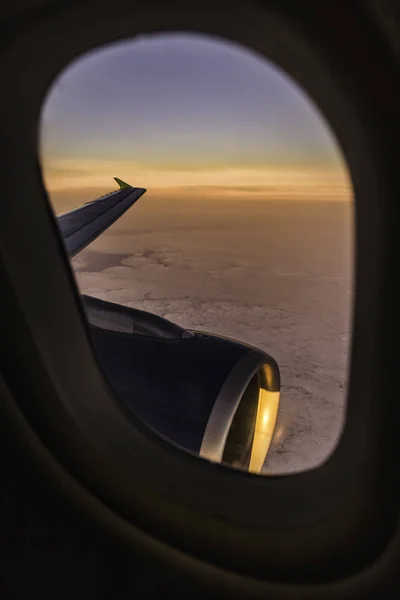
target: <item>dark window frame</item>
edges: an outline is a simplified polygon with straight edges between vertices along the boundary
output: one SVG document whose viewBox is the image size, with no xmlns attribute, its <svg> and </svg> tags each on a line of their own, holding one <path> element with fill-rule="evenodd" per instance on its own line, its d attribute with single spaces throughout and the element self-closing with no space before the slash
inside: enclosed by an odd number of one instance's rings
<svg viewBox="0 0 400 600">
<path fill-rule="evenodd" d="M 7 403 L 11 415 L 18 409 L 36 435 L 30 442 L 38 451 L 53 457 L 53 474 L 78 494 L 82 503 L 96 504 L 96 517 L 122 526 L 125 535 L 165 557 L 169 546 L 175 548 L 173 561 L 183 561 L 179 549 L 192 555 L 192 570 L 205 569 L 211 553 L 221 573 L 229 570 L 267 580 L 317 583 L 352 574 L 361 567 L 372 564 L 390 541 L 398 514 L 397 476 L 391 463 L 399 450 L 395 424 L 399 409 L 389 388 L 393 384 L 395 340 L 391 328 L 395 321 L 394 281 L 395 261 L 394 209 L 399 176 L 394 159 L 395 137 L 393 125 L 399 96 L 393 84 L 394 70 L 383 45 L 376 44 L 374 54 L 362 55 L 368 43 L 369 27 L 352 9 L 337 4 L 325 18 L 326 29 L 316 30 L 310 14 L 324 9 L 312 3 L 307 20 L 293 9 L 287 14 L 272 1 L 265 7 L 241 4 L 227 17 L 223 5 L 169 7 L 160 4 L 143 7 L 121 0 L 101 2 L 50 11 L 39 21 L 26 26 L 24 36 L 13 39 L 3 54 L 0 75 L 9 85 L 1 100 L 3 196 L 0 251 L 3 294 L 11 319 L 4 324 L 2 363 L 4 379 L 17 404 Z M 38 130 L 42 101 L 56 74 L 87 49 L 123 38 L 132 37 L 134 32 L 195 31 L 221 36 L 248 46 L 284 67 L 308 92 L 329 120 L 346 158 L 352 178 L 356 201 L 355 303 L 353 307 L 353 330 L 346 424 L 336 451 L 318 468 L 291 476 L 263 478 L 237 473 L 176 450 L 137 421 L 135 428 L 124 416 L 96 362 L 89 342 L 81 300 L 50 208 L 39 167 Z M 27 360 L 36 366 L 25 377 L 18 376 Z M 371 94 L 371 77 L 379 83 L 379 93 Z M 340 19 L 346 19 L 347 26 L 340 31 Z"/>
</svg>

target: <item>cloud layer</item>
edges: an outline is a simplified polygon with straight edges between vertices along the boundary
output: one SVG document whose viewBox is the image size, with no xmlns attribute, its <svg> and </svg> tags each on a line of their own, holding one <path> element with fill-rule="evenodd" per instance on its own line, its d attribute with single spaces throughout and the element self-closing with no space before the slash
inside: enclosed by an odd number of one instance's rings
<svg viewBox="0 0 400 600">
<path fill-rule="evenodd" d="M 172 212 L 152 213 L 146 220 L 137 213 L 136 227 L 124 221 L 124 228 L 116 232 L 117 224 L 73 261 L 81 292 L 157 313 L 183 326 L 227 335 L 252 344 L 270 353 L 279 361 L 282 377 L 282 399 L 278 426 L 265 469 L 267 473 L 287 473 L 313 467 L 325 459 L 333 449 L 343 425 L 350 322 L 351 292 L 351 209 L 345 205 L 292 204 L 290 212 L 278 203 L 263 206 L 262 211 L 258 203 L 247 205 L 245 211 L 235 208 L 228 217 L 224 208 L 214 207 L 214 212 L 205 214 L 178 203 Z"/>
</svg>

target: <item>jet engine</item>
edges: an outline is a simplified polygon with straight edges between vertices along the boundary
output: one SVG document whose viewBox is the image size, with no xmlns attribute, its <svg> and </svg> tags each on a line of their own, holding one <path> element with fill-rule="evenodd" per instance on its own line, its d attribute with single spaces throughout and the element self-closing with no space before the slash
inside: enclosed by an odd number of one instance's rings
<svg viewBox="0 0 400 600">
<path fill-rule="evenodd" d="M 235 340 L 204 332 L 187 330 L 157 315 L 87 296 L 83 297 L 97 359 L 110 383 L 122 402 L 165 438 L 181 447 L 206 459 L 254 472 L 260 472 L 265 461 L 274 431 L 279 406 L 280 388 L 280 374 L 276 361 L 267 353 Z"/>
</svg>

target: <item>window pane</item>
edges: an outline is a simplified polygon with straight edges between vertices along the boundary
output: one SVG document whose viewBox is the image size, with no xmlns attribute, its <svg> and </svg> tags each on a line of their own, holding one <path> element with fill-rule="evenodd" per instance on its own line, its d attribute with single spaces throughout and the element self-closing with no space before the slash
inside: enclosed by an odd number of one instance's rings
<svg viewBox="0 0 400 600">
<path fill-rule="evenodd" d="M 137 38 L 86 54 L 67 68 L 55 82 L 43 106 L 41 136 L 42 170 L 54 211 L 58 215 L 123 187 L 100 202 L 60 220 L 61 231 L 77 244 L 77 228 L 85 241 L 90 222 L 100 217 L 111 226 L 71 259 L 78 285 L 83 295 L 101 364 L 120 398 L 160 433 L 183 448 L 207 458 L 265 474 L 290 473 L 315 467 L 332 453 L 343 425 L 349 345 L 352 284 L 353 202 L 347 168 L 331 131 L 312 102 L 293 80 L 272 63 L 242 47 L 217 38 L 190 34 L 162 34 Z M 115 222 L 110 214 L 125 202 L 132 203 Z M 224 338 L 232 338 L 261 350 L 249 355 L 248 348 Z M 274 365 L 269 356 L 277 361 L 280 372 L 280 390 Z M 113 180 L 117 176 L 144 194 Z"/>
</svg>

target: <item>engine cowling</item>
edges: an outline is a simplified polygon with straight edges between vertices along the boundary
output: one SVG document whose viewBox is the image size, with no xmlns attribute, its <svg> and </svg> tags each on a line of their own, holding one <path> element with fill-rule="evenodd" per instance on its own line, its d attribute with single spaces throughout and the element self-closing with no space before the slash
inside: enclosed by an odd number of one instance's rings
<svg viewBox="0 0 400 600">
<path fill-rule="evenodd" d="M 266 458 L 274 430 L 279 406 L 280 388 L 279 368 L 275 360 L 267 353 L 232 339 L 204 332 L 186 330 L 156 315 L 89 297 L 83 297 L 97 358 L 105 374 L 122 401 L 158 433 L 179 446 L 206 459 L 254 472 L 260 472 Z"/>
</svg>

